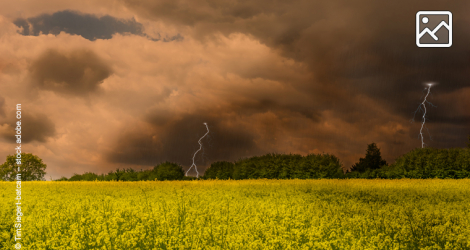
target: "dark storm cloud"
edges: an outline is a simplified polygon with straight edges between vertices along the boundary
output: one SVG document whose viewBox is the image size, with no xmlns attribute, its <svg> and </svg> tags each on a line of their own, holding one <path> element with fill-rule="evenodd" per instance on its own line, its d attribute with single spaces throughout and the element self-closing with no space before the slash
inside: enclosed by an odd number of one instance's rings
<svg viewBox="0 0 470 250">
<path fill-rule="evenodd" d="M 413 113 L 421 99 L 424 82 L 432 81 L 440 83 L 433 91 L 443 93 L 452 93 L 467 87 L 470 76 L 470 33 L 467 28 L 470 24 L 470 19 L 467 14 L 470 3 L 463 1 L 444 2 L 432 1 L 313 1 L 239 1 L 221 2 L 217 1 L 123 0 L 127 6 L 152 19 L 166 21 L 178 25 L 191 27 L 195 37 L 204 40 L 219 32 L 226 35 L 237 32 L 253 35 L 269 47 L 280 50 L 282 55 L 307 64 L 314 78 L 310 84 L 293 82 L 289 84 L 304 92 L 309 93 L 317 102 L 314 107 L 307 104 L 297 106 L 300 112 L 309 108 L 320 110 L 333 110 L 349 123 L 370 119 L 370 107 L 359 106 L 354 97 L 366 96 L 372 99 L 388 113 L 398 115 L 407 120 L 412 118 Z M 415 42 L 415 14 L 421 10 L 450 10 L 453 14 L 453 45 L 449 48 L 418 48 Z M 435 121 L 438 122 L 454 122 L 461 126 L 468 126 L 468 116 L 455 118 L 450 114 Z M 439 108 L 448 113 L 453 111 L 445 110 L 447 103 L 439 103 Z M 264 105 L 260 102 L 258 109 L 262 110 Z M 452 135 L 458 130 L 448 130 Z M 247 110 L 254 108 L 246 105 Z"/>
<path fill-rule="evenodd" d="M 32 82 L 34 86 L 40 89 L 53 91 L 59 93 L 75 96 L 86 96 L 91 93 L 96 92 L 103 80 L 109 77 L 112 73 L 110 67 L 92 51 L 88 50 L 76 50 L 68 52 L 62 52 L 54 49 L 50 49 L 46 51 L 34 61 L 32 63 L 29 70 L 32 78 Z"/>
<path fill-rule="evenodd" d="M 319 121 L 321 116 L 319 112 L 305 106 L 298 104 L 282 104 L 277 101 L 272 99 L 260 98 L 254 98 L 249 100 L 241 101 L 236 101 L 231 104 L 230 111 L 235 112 L 239 114 L 249 115 L 259 113 L 264 113 L 270 111 L 277 114 L 283 114 L 288 113 L 289 117 L 295 114 L 299 114 L 315 122 Z"/>
<path fill-rule="evenodd" d="M 240 32 L 253 34 L 266 44 L 272 47 L 281 48 L 285 55 L 309 63 L 311 70 L 315 72 L 320 83 L 333 84 L 382 98 L 392 95 L 401 95 L 419 91 L 422 82 L 427 81 L 447 82 L 442 91 L 452 91 L 466 86 L 464 80 L 468 76 L 466 71 L 470 65 L 469 49 L 466 45 L 470 34 L 466 30 L 468 22 L 465 18 L 465 7 L 469 5 L 464 2 L 443 4 L 424 1 L 411 3 L 403 1 L 387 3 L 362 1 L 357 2 L 339 1 L 297 1 L 287 2 L 275 1 L 270 4 L 264 1 L 250 2 L 238 0 L 227 3 L 217 3 L 213 1 L 163 1 L 125 0 L 127 5 L 154 19 L 160 19 L 191 26 L 200 34 L 207 34 L 215 32 L 231 33 Z M 452 10 L 454 14 L 454 45 L 447 49 L 428 49 L 418 48 L 415 43 L 415 13 L 422 8 L 442 8 Z M 350 80 L 367 78 L 378 77 L 373 83 L 350 82 L 354 86 L 343 86 Z"/>
<path fill-rule="evenodd" d="M 185 38 L 179 34 L 177 34 L 177 35 L 169 37 L 166 37 L 161 40 L 164 42 L 179 41 L 181 41 Z"/>
<path fill-rule="evenodd" d="M 250 156 L 254 155 L 260 151 L 255 144 L 254 139 L 255 135 L 241 128 L 238 128 L 227 122 L 222 122 L 214 116 L 204 115 L 189 114 L 179 118 L 163 115 L 163 119 L 158 115 L 150 115 L 146 119 L 152 128 L 147 131 L 143 130 L 133 131 L 120 135 L 115 147 L 106 157 L 109 162 L 148 165 L 155 165 L 164 161 L 174 161 L 188 168 L 192 163 L 192 157 L 195 151 L 199 149 L 198 141 L 207 131 L 203 123 L 207 122 L 210 132 L 202 141 L 205 150 L 197 154 L 196 158 L 198 166 L 208 166 L 212 161 L 225 160 L 236 160 L 244 156 Z"/>
<path fill-rule="evenodd" d="M 56 35 L 63 31 L 70 34 L 79 35 L 89 40 L 104 39 L 108 39 L 112 38 L 112 35 L 118 33 L 122 34 L 129 33 L 143 36 L 143 26 L 133 19 L 129 20 L 120 19 L 107 15 L 99 17 L 89 14 L 80 13 L 75 11 L 66 10 L 50 14 L 45 14 L 35 17 L 25 19 L 21 18 L 15 20 L 14 23 L 19 27 L 23 28 L 22 34 L 38 36 L 40 33 L 45 34 L 52 34 Z"/>
<path fill-rule="evenodd" d="M 32 114 L 26 112 L 22 112 L 21 125 L 21 143 L 27 143 L 35 141 L 45 143 L 47 139 L 56 136 L 56 131 L 54 123 L 45 115 L 40 113 Z M 3 125 L 8 125 L 9 129 L 3 132 L 1 136 L 8 141 L 13 143 L 16 142 L 15 132 L 16 122 L 18 121 L 15 116 L 15 119 L 8 119 L 2 122 Z"/>
</svg>

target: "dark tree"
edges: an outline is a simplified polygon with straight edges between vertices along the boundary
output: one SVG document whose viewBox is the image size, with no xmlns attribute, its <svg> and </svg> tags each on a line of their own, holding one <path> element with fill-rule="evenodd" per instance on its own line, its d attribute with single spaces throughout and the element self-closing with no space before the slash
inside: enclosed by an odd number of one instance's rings
<svg viewBox="0 0 470 250">
<path fill-rule="evenodd" d="M 232 162 L 222 161 L 218 161 L 220 162 L 215 162 L 211 164 L 210 168 L 206 170 L 204 174 L 204 178 L 209 179 L 233 179 L 234 164 Z"/>
<path fill-rule="evenodd" d="M 68 179 L 68 181 L 79 181 L 83 180 L 81 175 L 74 173 L 73 176 Z"/>
<path fill-rule="evenodd" d="M 470 134 L 468 137 L 467 147 L 470 149 Z"/>
<path fill-rule="evenodd" d="M 370 143 L 372 144 L 369 144 L 367 149 L 365 158 L 360 158 L 359 162 L 355 164 L 352 168 L 353 171 L 364 172 L 369 169 L 371 170 L 380 168 L 387 165 L 386 161 L 382 159 L 381 155 L 380 150 L 376 145 L 375 143 Z"/>
<path fill-rule="evenodd" d="M 45 170 L 47 166 L 39 157 L 29 153 L 21 153 L 21 165 L 17 165 L 16 160 L 16 155 L 8 155 L 5 163 L 0 166 L 0 179 L 7 181 L 11 181 L 15 180 L 18 173 L 21 173 L 21 181 L 44 180 Z M 20 167 L 20 171 L 18 171 L 18 166 Z"/>
<path fill-rule="evenodd" d="M 165 162 L 158 165 L 154 168 L 155 175 L 157 180 L 179 180 L 183 179 L 184 175 L 184 172 L 181 166 L 177 164 L 169 162 Z"/>
<path fill-rule="evenodd" d="M 154 177 L 154 179 L 150 179 L 151 177 L 151 175 L 152 171 L 150 170 L 146 170 L 139 172 L 137 175 L 138 180 L 154 180 L 157 177 Z"/>
</svg>

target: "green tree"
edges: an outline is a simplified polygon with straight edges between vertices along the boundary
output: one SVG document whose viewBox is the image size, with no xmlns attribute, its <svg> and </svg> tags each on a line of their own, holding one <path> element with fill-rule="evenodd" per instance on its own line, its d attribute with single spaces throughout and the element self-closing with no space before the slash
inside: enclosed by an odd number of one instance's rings
<svg viewBox="0 0 470 250">
<path fill-rule="evenodd" d="M 204 174 L 204 177 L 208 179 L 233 179 L 233 175 L 234 165 L 232 162 L 222 161 L 218 161 L 220 162 L 215 162 L 211 164 L 210 168 L 207 169 Z"/>
<path fill-rule="evenodd" d="M 165 162 L 158 165 L 154 168 L 155 175 L 158 180 L 179 180 L 183 179 L 184 175 L 184 172 L 181 166 L 175 163 L 167 162 Z"/>
<path fill-rule="evenodd" d="M 468 139 L 467 146 L 470 150 L 470 135 L 468 135 Z"/>
<path fill-rule="evenodd" d="M 338 178 L 343 177 L 342 165 L 337 157 L 333 155 L 325 154 L 309 154 L 302 159 L 298 164 L 295 164 L 292 177 L 294 178 L 305 179 L 331 178 Z"/>
<path fill-rule="evenodd" d="M 371 170 L 378 169 L 382 167 L 387 165 L 386 161 L 382 159 L 381 155 L 380 150 L 376 145 L 375 143 L 370 143 L 372 144 L 369 144 L 367 149 L 365 158 L 360 158 L 359 162 L 354 165 L 352 169 L 355 171 L 363 173 L 369 169 Z"/>
<path fill-rule="evenodd" d="M 82 175 L 74 173 L 73 176 L 68 179 L 68 181 L 79 181 L 83 180 Z"/>
<path fill-rule="evenodd" d="M 407 178 L 464 178 L 470 175 L 470 152 L 468 149 L 460 148 L 440 149 L 432 148 L 417 148 L 397 158 L 394 164 L 387 168 L 384 168 L 388 174 L 394 178 L 404 177 Z"/>
<path fill-rule="evenodd" d="M 144 170 L 144 171 L 139 172 L 137 176 L 138 180 L 153 180 L 151 179 L 150 178 L 150 174 L 151 176 L 152 171 L 148 170 Z"/>
<path fill-rule="evenodd" d="M 8 155 L 5 163 L 0 166 L 0 179 L 7 181 L 11 181 L 15 180 L 18 173 L 21 174 L 21 180 L 24 181 L 41 180 L 45 180 L 44 175 L 46 174 L 45 170 L 47 166 L 38 156 L 28 153 L 21 153 L 21 165 L 17 165 L 16 160 L 16 155 Z M 18 166 L 21 169 L 18 172 Z"/>
</svg>

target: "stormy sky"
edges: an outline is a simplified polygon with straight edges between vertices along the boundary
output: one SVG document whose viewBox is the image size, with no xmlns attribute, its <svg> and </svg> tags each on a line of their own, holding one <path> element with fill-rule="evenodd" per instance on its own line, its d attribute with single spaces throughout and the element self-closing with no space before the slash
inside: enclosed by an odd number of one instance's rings
<svg viewBox="0 0 470 250">
<path fill-rule="evenodd" d="M 5 3 L 0 13 L 0 159 L 14 153 L 14 128 L 16 103 L 21 103 L 23 111 L 23 151 L 37 155 L 47 164 L 47 179 L 87 172 L 106 173 L 117 168 L 147 169 L 163 161 L 177 162 L 187 169 L 192 164 L 192 155 L 199 147 L 197 141 L 207 131 L 203 123 L 207 121 L 210 131 L 209 136 L 203 139 L 204 152 L 196 157 L 196 163 L 203 169 L 215 161 L 237 159 L 268 153 L 330 153 L 339 157 L 346 169 L 365 155 L 367 144 L 375 142 L 388 162 L 414 148 L 421 147 L 419 133 L 422 113 L 418 113 L 411 123 L 415 111 L 425 94 L 425 83 L 434 82 L 429 99 L 436 107 L 428 106 L 425 139 L 426 146 L 440 148 L 465 147 L 470 129 L 470 29 L 469 3 L 462 1 L 312 1 L 308 0 L 280 1 L 121 0 L 85 1 L 52 0 L 48 1 L 26 1 Z M 415 39 L 415 15 L 421 10 L 447 10 L 453 13 L 453 45 L 449 48 L 418 48 Z"/>
</svg>

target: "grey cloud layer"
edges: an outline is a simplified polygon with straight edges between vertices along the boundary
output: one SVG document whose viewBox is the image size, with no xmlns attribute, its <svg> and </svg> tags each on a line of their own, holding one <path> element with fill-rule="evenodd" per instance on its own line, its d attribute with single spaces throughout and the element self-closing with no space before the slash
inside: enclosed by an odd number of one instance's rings
<svg viewBox="0 0 470 250">
<path fill-rule="evenodd" d="M 143 25 L 133 20 L 123 20 L 107 15 L 101 17 L 97 17 L 93 15 L 80 13 L 74 11 L 67 10 L 49 14 L 45 14 L 35 17 L 25 19 L 21 18 L 15 20 L 14 23 L 19 27 L 23 28 L 22 35 L 32 35 L 37 36 L 41 33 L 46 34 L 58 34 L 63 31 L 70 34 L 79 35 L 89 40 L 104 39 L 111 39 L 113 34 L 118 33 L 122 34 L 127 33 L 139 35 L 143 35 Z"/>
</svg>

